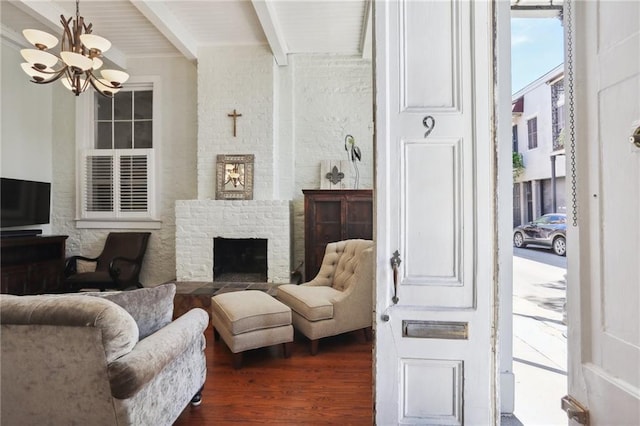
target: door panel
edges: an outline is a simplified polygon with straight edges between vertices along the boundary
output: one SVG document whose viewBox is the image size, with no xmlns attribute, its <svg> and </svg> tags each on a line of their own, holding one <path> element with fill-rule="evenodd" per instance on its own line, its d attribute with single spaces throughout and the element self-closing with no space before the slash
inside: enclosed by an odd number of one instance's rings
<svg viewBox="0 0 640 426">
<path fill-rule="evenodd" d="M 640 124 L 640 65 L 637 54 L 640 50 L 640 4 L 636 2 L 614 1 L 573 2 L 568 16 L 575 22 L 575 32 L 567 34 L 575 41 L 575 84 L 574 98 L 577 184 L 577 224 L 568 217 L 568 285 L 567 304 L 568 312 L 569 394 L 588 409 L 591 425 L 640 425 L 640 315 L 638 309 L 640 298 L 640 219 L 640 150 L 628 141 L 636 123 Z"/>
<path fill-rule="evenodd" d="M 458 3 L 449 1 L 435 2 L 402 1 L 399 5 L 400 30 L 401 34 L 400 43 L 400 71 L 402 110 L 421 111 L 457 111 L 459 102 L 457 97 L 459 84 L 458 59 L 457 54 L 460 50 L 458 45 L 460 26 L 460 17 Z M 429 78 L 425 78 L 424 69 L 429 66 Z M 433 43 L 437 39 L 437 46 Z"/>
<path fill-rule="evenodd" d="M 376 42 L 376 242 L 377 247 L 376 308 L 376 423 L 381 425 L 410 424 L 487 425 L 495 422 L 496 381 L 493 324 L 494 266 L 496 262 L 493 158 L 494 148 L 491 119 L 492 87 L 491 2 L 454 0 L 433 1 L 392 0 L 375 2 Z M 390 260 L 397 250 L 400 260 L 395 273 Z"/>
</svg>

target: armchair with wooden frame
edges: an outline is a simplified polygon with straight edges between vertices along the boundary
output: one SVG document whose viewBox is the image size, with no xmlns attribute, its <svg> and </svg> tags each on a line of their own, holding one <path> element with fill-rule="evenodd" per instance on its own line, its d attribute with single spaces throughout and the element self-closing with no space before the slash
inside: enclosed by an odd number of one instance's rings
<svg viewBox="0 0 640 426">
<path fill-rule="evenodd" d="M 102 253 L 97 258 L 92 258 L 78 255 L 70 257 L 66 260 L 64 275 L 66 288 L 72 292 L 87 288 L 103 291 L 110 289 L 124 290 L 131 288 L 140 288 L 144 286 L 138 281 L 150 234 L 149 232 L 113 232 L 108 234 Z M 84 265 L 95 265 L 95 268 L 90 267 L 85 271 Z"/>
</svg>

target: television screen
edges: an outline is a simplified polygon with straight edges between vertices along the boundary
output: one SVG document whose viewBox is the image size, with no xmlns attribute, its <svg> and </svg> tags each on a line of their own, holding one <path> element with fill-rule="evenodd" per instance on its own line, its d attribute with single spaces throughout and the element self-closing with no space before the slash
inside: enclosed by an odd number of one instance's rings
<svg viewBox="0 0 640 426">
<path fill-rule="evenodd" d="M 49 223 L 50 219 L 50 183 L 7 178 L 0 178 L 0 227 L 8 227 L 32 225 Z"/>
</svg>

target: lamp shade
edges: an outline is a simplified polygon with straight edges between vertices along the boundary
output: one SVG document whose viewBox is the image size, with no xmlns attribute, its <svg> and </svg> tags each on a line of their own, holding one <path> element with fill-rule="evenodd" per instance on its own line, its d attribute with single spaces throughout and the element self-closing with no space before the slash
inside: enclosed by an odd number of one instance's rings
<svg viewBox="0 0 640 426">
<path fill-rule="evenodd" d="M 96 88 L 105 94 L 109 96 L 113 96 L 114 95 L 120 91 L 120 88 L 115 88 L 111 87 L 110 82 L 104 79 L 97 79 L 96 82 Z"/>
<path fill-rule="evenodd" d="M 58 58 L 56 56 L 44 51 L 35 49 L 21 49 L 21 54 L 25 60 L 39 69 L 43 69 L 52 67 L 58 62 Z"/>
<path fill-rule="evenodd" d="M 92 68 L 94 71 L 99 69 L 102 67 L 103 63 L 104 62 L 100 59 L 96 57 L 92 58 L 93 64 Z"/>
<path fill-rule="evenodd" d="M 43 31 L 32 29 L 24 29 L 23 32 L 24 37 L 32 44 L 40 49 L 49 49 L 56 46 L 58 43 L 58 39 L 54 36 L 50 34 Z"/>
<path fill-rule="evenodd" d="M 102 70 L 101 73 L 102 77 L 107 81 L 113 86 L 121 86 L 124 82 L 128 80 L 129 76 L 127 73 L 121 71 L 115 70 Z"/>
<path fill-rule="evenodd" d="M 66 87 L 66 88 L 75 93 L 75 89 L 69 77 L 65 76 L 61 79 L 62 84 Z M 86 83 L 86 79 L 84 78 L 80 78 L 80 85 L 77 89 L 78 93 L 82 92 L 85 87 Z"/>
<path fill-rule="evenodd" d="M 102 53 L 107 51 L 111 46 L 111 42 L 104 38 L 93 34 L 84 34 L 79 37 L 84 46 L 90 50 L 95 50 Z"/>
<path fill-rule="evenodd" d="M 60 54 L 64 62 L 69 66 L 75 67 L 83 71 L 85 71 L 92 68 L 93 64 L 93 60 L 89 58 L 80 54 L 68 51 L 62 51 Z"/>
<path fill-rule="evenodd" d="M 42 82 L 51 78 L 54 74 L 52 68 L 46 68 L 44 71 L 52 72 L 49 74 L 35 70 L 31 64 L 25 62 L 20 64 L 24 72 L 31 77 L 34 81 L 38 82 Z"/>
</svg>

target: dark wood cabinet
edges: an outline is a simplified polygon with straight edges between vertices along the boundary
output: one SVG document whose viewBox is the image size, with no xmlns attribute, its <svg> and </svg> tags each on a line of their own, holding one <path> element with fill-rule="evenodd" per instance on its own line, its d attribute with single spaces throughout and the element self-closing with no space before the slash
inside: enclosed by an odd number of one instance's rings
<svg viewBox="0 0 640 426">
<path fill-rule="evenodd" d="M 373 197 L 372 190 L 303 190 L 305 202 L 305 280 L 310 280 L 317 275 L 324 256 L 326 243 L 355 238 L 372 239 L 373 233 Z"/>
<path fill-rule="evenodd" d="M 63 292 L 63 273 L 65 258 L 65 245 L 67 236 L 34 236 L 32 237 L 12 237 L 0 239 L 0 269 L 1 281 L 0 292 L 5 293 L 19 295 Z"/>
</svg>

